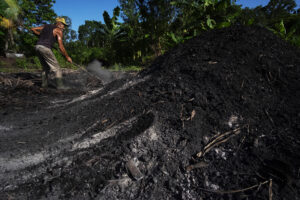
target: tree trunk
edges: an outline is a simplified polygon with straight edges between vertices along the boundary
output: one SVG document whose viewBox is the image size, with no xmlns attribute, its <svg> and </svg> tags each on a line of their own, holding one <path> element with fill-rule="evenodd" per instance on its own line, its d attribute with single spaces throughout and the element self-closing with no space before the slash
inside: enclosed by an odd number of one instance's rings
<svg viewBox="0 0 300 200">
<path fill-rule="evenodd" d="M 160 40 L 160 38 L 158 38 L 158 42 L 153 45 L 153 47 L 152 47 L 155 53 L 156 58 L 157 57 L 162 55 L 162 50 Z"/>
<path fill-rule="evenodd" d="M 9 37 L 11 44 L 11 48 L 14 52 L 15 50 L 15 44 L 13 34 L 13 29 L 10 28 L 9 31 Z"/>
<path fill-rule="evenodd" d="M 9 48 L 15 52 L 15 44 L 13 34 L 13 29 L 10 28 L 6 31 L 8 31 L 7 34 L 7 36 L 5 42 L 5 51 L 6 53 L 9 49 Z"/>
<path fill-rule="evenodd" d="M 7 52 L 9 44 L 8 46 L 9 43 L 7 38 L 5 41 L 5 50 L 4 48 L 5 52 Z"/>
</svg>

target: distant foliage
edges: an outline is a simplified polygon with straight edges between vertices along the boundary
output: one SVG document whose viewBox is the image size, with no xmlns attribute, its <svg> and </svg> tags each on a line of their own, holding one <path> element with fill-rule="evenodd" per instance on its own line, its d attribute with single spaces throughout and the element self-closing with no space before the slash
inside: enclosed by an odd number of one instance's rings
<svg viewBox="0 0 300 200">
<path fill-rule="evenodd" d="M 104 22 L 86 20 L 84 24 L 79 27 L 78 34 L 72 29 L 72 20 L 68 16 L 64 16 L 70 26 L 64 30 L 64 41 L 66 49 L 75 63 L 82 65 L 86 64 L 95 59 L 101 60 L 107 66 L 146 66 L 154 59 L 179 44 L 212 29 L 228 27 L 234 25 L 241 25 L 248 26 L 257 25 L 265 27 L 292 44 L 300 47 L 300 10 L 295 10 L 296 6 L 295 0 L 270 0 L 266 6 L 259 6 L 255 8 L 243 8 L 233 0 L 119 0 L 120 7 L 116 7 L 111 17 L 106 10 L 103 14 Z M 27 30 L 33 26 L 39 26 L 45 23 L 53 23 L 57 16 L 53 9 L 54 0 L 45 0 L 41 1 L 31 0 L 1 0 L 0 5 L 0 55 L 9 49 L 25 54 L 30 58 L 35 55 L 34 46 L 38 38 Z M 67 63 L 59 51 L 54 50 L 59 62 L 65 67 L 75 67 Z"/>
<path fill-rule="evenodd" d="M 276 34 L 289 42 L 294 45 L 300 47 L 300 10 L 295 10 L 296 4 L 294 0 L 271 0 L 265 7 L 259 6 L 253 9 L 246 8 L 242 10 L 242 12 L 238 20 L 241 24 L 248 25 L 259 25 L 263 26 L 267 28 Z"/>
<path fill-rule="evenodd" d="M 34 56 L 36 57 L 22 58 L 17 58 L 16 61 L 16 66 L 20 68 L 25 70 L 32 69 L 42 69 L 42 67 L 39 60 L 38 61 L 38 57 Z"/>
</svg>

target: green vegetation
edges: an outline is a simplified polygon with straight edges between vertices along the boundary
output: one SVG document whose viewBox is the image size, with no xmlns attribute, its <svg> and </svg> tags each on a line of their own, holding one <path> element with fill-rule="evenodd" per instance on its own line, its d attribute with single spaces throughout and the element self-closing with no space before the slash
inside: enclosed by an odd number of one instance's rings
<svg viewBox="0 0 300 200">
<path fill-rule="evenodd" d="M 29 72 L 36 71 L 41 69 L 41 65 L 37 57 L 31 57 L 29 58 L 16 58 L 14 63 L 8 63 L 4 61 L 0 61 L 0 72 L 8 72 L 12 73 L 23 72 Z"/>
<path fill-rule="evenodd" d="M 204 32 L 212 29 L 223 28 L 234 25 L 242 25 L 251 26 L 256 25 L 263 26 L 294 45 L 300 47 L 300 9 L 296 10 L 295 0 L 270 0 L 266 6 L 259 6 L 255 8 L 243 8 L 233 0 L 119 0 L 120 7 L 116 7 L 111 17 L 106 10 L 103 14 L 104 22 L 96 21 L 87 21 L 79 27 L 78 34 L 68 26 L 64 33 L 65 47 L 75 63 L 84 65 L 95 59 L 101 60 L 112 70 L 139 70 L 147 65 L 154 59 L 175 46 L 195 36 L 199 36 Z M 41 1 L 29 0 L 5 0 L 0 2 L 0 54 L 9 51 L 25 53 L 27 58 L 23 60 L 17 60 L 17 65 L 22 68 L 27 69 L 31 68 L 40 69 L 40 65 L 35 55 L 34 46 L 38 38 L 27 30 L 33 26 L 37 26 L 47 23 L 53 23 L 57 16 L 52 8 L 55 0 L 45 0 Z M 55 55 L 63 68 L 77 68 L 76 65 L 69 64 L 58 51 L 54 50 Z M 70 25 L 72 21 L 68 16 L 64 16 Z M 121 24 L 120 17 L 124 20 Z"/>
<path fill-rule="evenodd" d="M 132 71 L 133 72 L 137 72 L 142 70 L 142 67 L 131 65 L 127 66 L 123 66 L 119 64 L 114 64 L 113 66 L 109 67 L 109 70 L 114 71 L 123 71 L 128 72 Z"/>
<path fill-rule="evenodd" d="M 30 56 L 32 57 L 20 58 L 16 58 L 14 64 L 9 64 L 3 61 L 0 61 L 0 72 L 14 72 L 12 73 L 21 72 L 31 72 L 33 71 L 42 70 L 42 67 L 38 57 L 36 56 Z M 78 66 L 68 63 L 64 58 L 57 50 L 53 50 L 56 56 L 61 67 L 64 68 L 74 69 L 74 70 L 78 69 Z"/>
</svg>

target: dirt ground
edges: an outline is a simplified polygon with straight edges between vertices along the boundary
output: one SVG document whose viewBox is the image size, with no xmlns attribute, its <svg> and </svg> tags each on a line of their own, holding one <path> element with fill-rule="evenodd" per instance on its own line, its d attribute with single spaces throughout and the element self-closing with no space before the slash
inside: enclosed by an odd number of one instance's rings
<svg viewBox="0 0 300 200">
<path fill-rule="evenodd" d="M 57 91 L 53 88 L 40 89 L 40 76 L 34 73 L 0 74 L 0 199 L 161 199 L 278 200 L 300 199 L 300 130 L 299 81 L 300 51 L 261 27 L 237 27 L 210 31 L 188 41 L 159 58 L 147 69 L 136 75 L 129 74 L 104 85 L 97 79 L 82 71 L 64 72 L 66 83 L 73 89 L 65 91 Z"/>
</svg>

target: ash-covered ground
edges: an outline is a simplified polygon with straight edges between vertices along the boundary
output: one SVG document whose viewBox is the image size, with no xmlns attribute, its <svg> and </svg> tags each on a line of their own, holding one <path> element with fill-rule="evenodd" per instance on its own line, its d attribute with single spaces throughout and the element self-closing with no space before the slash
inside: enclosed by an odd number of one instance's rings
<svg viewBox="0 0 300 200">
<path fill-rule="evenodd" d="M 180 45 L 156 60 L 149 68 L 136 75 L 129 75 L 103 86 L 96 80 L 83 73 L 71 73 L 65 76 L 65 80 L 80 82 L 72 90 L 66 91 L 44 90 L 39 87 L 39 76 L 32 74 L 23 75 L 21 80 L 6 74 L 1 74 L 0 95 L 0 199 L 213 199 L 227 200 L 273 199 L 300 199 L 300 141 L 299 78 L 300 50 L 286 43 L 265 28 L 236 26 L 207 32 Z"/>
</svg>

